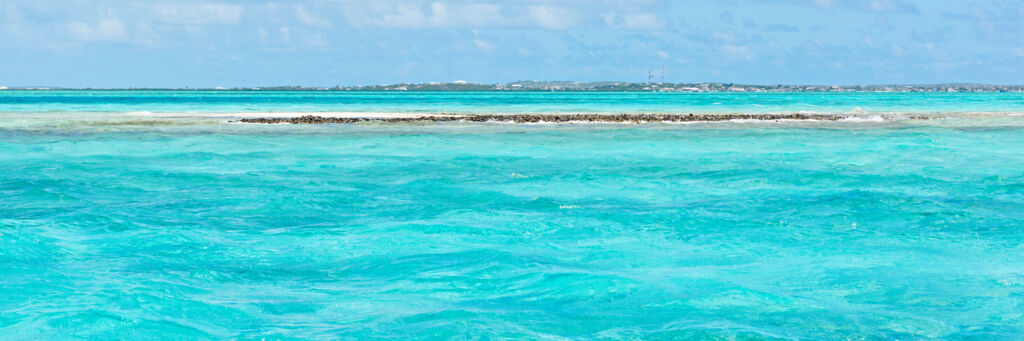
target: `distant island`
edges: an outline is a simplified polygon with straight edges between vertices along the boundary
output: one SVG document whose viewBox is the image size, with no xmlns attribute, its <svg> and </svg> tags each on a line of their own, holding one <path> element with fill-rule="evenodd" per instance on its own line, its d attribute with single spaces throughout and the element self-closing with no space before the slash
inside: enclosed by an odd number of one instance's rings
<svg viewBox="0 0 1024 341">
<path fill-rule="evenodd" d="M 450 82 L 406 83 L 382 85 L 335 86 L 331 87 L 287 86 L 216 88 L 125 88 L 113 89 L 91 88 L 29 87 L 6 87 L 0 86 L 0 90 L 209 90 L 232 91 L 594 91 L 617 92 L 1024 92 L 1024 85 L 999 85 L 960 83 L 912 85 L 765 85 L 708 82 L 702 83 L 608 82 L 531 81 L 519 81 L 506 83 L 488 84 L 456 81 Z"/>
</svg>

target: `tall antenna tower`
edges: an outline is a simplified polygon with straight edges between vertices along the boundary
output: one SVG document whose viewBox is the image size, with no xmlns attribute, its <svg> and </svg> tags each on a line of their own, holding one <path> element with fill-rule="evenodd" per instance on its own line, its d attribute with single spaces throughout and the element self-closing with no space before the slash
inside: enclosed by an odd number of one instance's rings
<svg viewBox="0 0 1024 341">
<path fill-rule="evenodd" d="M 660 83 L 664 84 L 665 69 L 664 65 L 662 65 L 661 72 L 661 79 Z"/>
<path fill-rule="evenodd" d="M 654 70 L 653 68 L 649 68 L 648 79 L 648 84 L 653 83 L 654 75 Z"/>
</svg>

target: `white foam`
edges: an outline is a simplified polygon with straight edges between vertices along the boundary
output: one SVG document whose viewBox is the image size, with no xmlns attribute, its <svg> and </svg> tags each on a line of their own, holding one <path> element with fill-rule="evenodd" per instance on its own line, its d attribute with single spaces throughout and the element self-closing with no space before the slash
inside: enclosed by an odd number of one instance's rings
<svg viewBox="0 0 1024 341">
<path fill-rule="evenodd" d="M 658 122 L 663 124 L 680 125 L 688 125 L 697 124 L 708 123 L 712 123 L 714 122 L 704 121 L 661 121 L 663 122 Z"/>
<path fill-rule="evenodd" d="M 840 121 L 851 122 L 883 122 L 887 121 L 886 118 L 880 115 L 870 115 L 868 116 L 853 116 L 841 119 Z"/>
<path fill-rule="evenodd" d="M 771 123 L 794 122 L 824 122 L 819 119 L 731 119 L 726 122 L 741 123 Z"/>
</svg>

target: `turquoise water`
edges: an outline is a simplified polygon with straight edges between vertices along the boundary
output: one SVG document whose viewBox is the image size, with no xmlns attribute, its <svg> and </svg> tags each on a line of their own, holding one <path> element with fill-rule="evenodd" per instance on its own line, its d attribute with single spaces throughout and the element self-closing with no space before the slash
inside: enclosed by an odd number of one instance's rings
<svg viewBox="0 0 1024 341">
<path fill-rule="evenodd" d="M 946 111 L 969 112 L 1019 112 L 1024 106 L 1024 93 L 682 93 L 536 92 L 331 92 L 311 91 L 289 92 L 253 91 L 0 91 L 0 112 L 45 112 L 49 111 L 110 112 L 137 111 L 160 112 L 228 112 L 303 111 L 382 112 L 560 112 L 571 111 L 594 112 L 618 111 L 681 112 L 846 112 L 856 110 L 872 112 L 942 112 Z"/>
<path fill-rule="evenodd" d="M 131 111 L 152 109 L 140 104 L 97 103 L 103 114 L 52 108 L 66 104 L 42 103 L 36 111 L 5 99 L 0 134 L 0 339 L 371 339 L 515 338 L 520 339 L 1015 339 L 1024 337 L 1024 128 L 1024 106 L 1005 105 L 1006 116 L 910 121 L 550 125 L 468 124 L 245 125 L 214 118 L 111 119 Z M 923 96 L 904 100 L 930 103 L 928 111 L 949 112 Z"/>
</svg>

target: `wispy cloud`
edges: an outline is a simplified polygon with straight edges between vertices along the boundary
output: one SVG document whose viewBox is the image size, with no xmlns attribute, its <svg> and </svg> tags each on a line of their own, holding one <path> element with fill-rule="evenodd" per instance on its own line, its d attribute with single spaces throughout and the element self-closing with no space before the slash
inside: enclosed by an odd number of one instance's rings
<svg viewBox="0 0 1024 341">
<path fill-rule="evenodd" d="M 111 17 L 100 19 L 97 23 L 75 22 L 69 23 L 67 26 L 71 37 L 76 40 L 88 42 L 95 41 L 118 41 L 125 40 L 127 36 L 125 25 L 120 19 Z"/>
<path fill-rule="evenodd" d="M 500 13 L 502 6 L 494 4 L 450 4 L 442 2 L 435 2 L 429 4 L 407 3 L 388 3 L 369 5 L 343 4 L 340 9 L 349 25 L 355 27 L 383 27 L 416 29 L 457 27 L 474 28 L 505 25 L 509 21 Z"/>
<path fill-rule="evenodd" d="M 645 13 L 628 13 L 624 14 L 614 13 L 607 13 L 603 14 L 604 20 L 607 26 L 611 28 L 632 29 L 638 29 L 651 30 L 665 28 L 665 22 L 654 13 L 647 12 Z"/>
<path fill-rule="evenodd" d="M 531 18 L 539 27 L 547 29 L 552 29 L 556 30 L 569 28 L 574 25 L 576 19 L 575 14 L 566 9 L 558 7 L 545 5 L 538 6 L 532 6 L 528 7 L 528 11 Z"/>
<path fill-rule="evenodd" d="M 165 3 L 152 6 L 152 10 L 158 20 L 168 23 L 177 24 L 205 25 L 208 24 L 228 24 L 235 25 L 240 23 L 242 14 L 244 8 L 240 5 L 218 4 L 171 4 Z"/>
<path fill-rule="evenodd" d="M 841 9 L 871 12 L 902 13 L 919 13 L 919 8 L 912 3 L 904 0 L 763 0 L 769 3 L 784 5 L 792 5 L 807 6 L 825 9 Z M 759 0 L 747 0 L 752 2 Z"/>
<path fill-rule="evenodd" d="M 71 74 L 78 60 L 105 60 L 140 63 L 160 63 L 180 72 L 197 72 L 196 77 L 245 77 L 249 75 L 204 68 L 216 61 L 230 61 L 234 67 L 264 70 L 268 79 L 344 79 L 352 82 L 411 81 L 455 73 L 481 81 L 529 78 L 586 79 L 626 79 L 662 63 L 677 80 L 829 81 L 832 76 L 846 82 L 865 80 L 884 83 L 891 75 L 971 81 L 1024 80 L 1024 66 L 1020 63 L 1024 37 L 1024 3 L 1014 0 L 945 0 L 923 1 L 897 0 L 520 0 L 268 0 L 252 1 L 230 0 L 108 0 L 86 1 L 35 0 L 31 1 L 0 1 L 0 53 L 10 60 L 18 56 L 16 73 L 5 69 L 2 76 L 20 75 L 33 84 L 48 83 L 31 78 L 62 66 Z M 297 65 L 321 71 L 302 75 L 287 72 Z M 112 79 L 120 77 L 117 70 L 111 70 Z"/>
<path fill-rule="evenodd" d="M 303 6 L 298 5 L 294 6 L 295 14 L 298 21 L 305 25 L 309 26 L 322 27 L 330 27 L 332 22 L 308 10 Z"/>
</svg>

